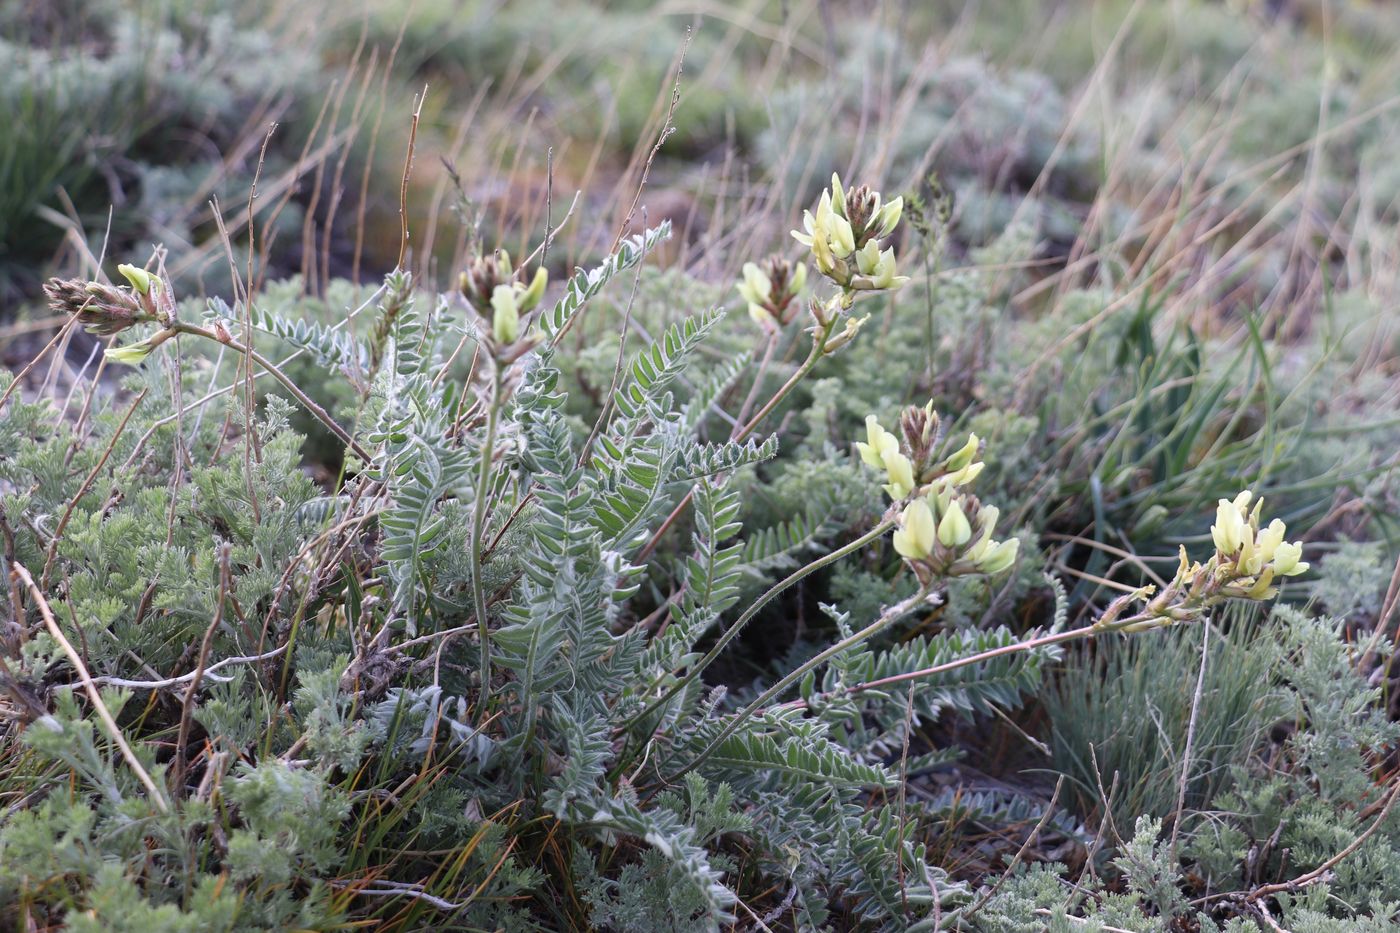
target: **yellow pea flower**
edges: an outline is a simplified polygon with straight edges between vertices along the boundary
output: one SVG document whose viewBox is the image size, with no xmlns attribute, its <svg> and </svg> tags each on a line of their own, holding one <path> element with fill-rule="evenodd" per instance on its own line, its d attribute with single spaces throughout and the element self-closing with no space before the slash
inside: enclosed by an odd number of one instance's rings
<svg viewBox="0 0 1400 933">
<path fill-rule="evenodd" d="M 934 518 L 926 500 L 921 498 L 915 500 L 905 507 L 900 519 L 901 525 L 893 534 L 893 543 L 896 550 L 901 556 L 913 560 L 921 560 L 930 556 L 935 542 L 936 532 Z"/>
</svg>

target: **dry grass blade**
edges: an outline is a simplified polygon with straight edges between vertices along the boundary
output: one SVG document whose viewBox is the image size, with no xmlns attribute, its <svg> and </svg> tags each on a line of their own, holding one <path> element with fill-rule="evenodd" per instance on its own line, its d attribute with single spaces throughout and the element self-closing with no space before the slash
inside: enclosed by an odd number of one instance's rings
<svg viewBox="0 0 1400 933">
<path fill-rule="evenodd" d="M 92 705 L 112 740 L 135 775 L 148 792 L 153 803 L 162 813 L 170 812 L 170 805 L 164 792 L 156 784 L 137 757 L 108 709 L 82 659 L 57 623 L 42 592 L 27 569 L 15 561 L 10 569 L 27 587 L 50 634 L 59 644 L 77 674 Z"/>
</svg>

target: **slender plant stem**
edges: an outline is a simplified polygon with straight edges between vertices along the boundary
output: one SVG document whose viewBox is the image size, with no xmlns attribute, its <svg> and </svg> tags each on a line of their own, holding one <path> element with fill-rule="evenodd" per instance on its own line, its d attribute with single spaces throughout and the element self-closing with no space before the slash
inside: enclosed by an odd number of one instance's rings
<svg viewBox="0 0 1400 933">
<path fill-rule="evenodd" d="M 471 546 L 471 563 L 472 587 L 480 646 L 481 706 L 484 718 L 490 691 L 491 667 L 487 596 L 482 579 L 483 540 L 486 512 L 487 489 L 490 479 L 501 392 L 501 368 L 499 362 L 493 369 L 491 395 L 488 401 L 487 423 L 480 454 L 480 461 L 474 505 Z"/>
<path fill-rule="evenodd" d="M 229 347 L 236 352 L 246 354 L 258 365 L 270 374 L 310 413 L 327 427 L 345 446 L 366 463 L 372 461 L 373 455 L 361 445 L 318 404 L 308 396 L 275 364 L 251 348 L 246 347 L 230 335 L 226 336 L 199 326 L 177 321 L 170 326 L 173 330 L 209 339 Z"/>
<path fill-rule="evenodd" d="M 712 663 L 764 606 L 793 585 L 818 570 L 831 564 L 877 540 L 896 525 L 894 521 L 886 520 L 858 539 L 809 563 L 772 586 L 755 601 L 716 642 L 714 646 L 697 662 L 668 691 L 629 721 L 623 729 L 629 729 L 667 704 L 691 683 Z"/>
<path fill-rule="evenodd" d="M 740 407 L 733 429 L 733 433 L 740 431 L 748 421 L 750 412 L 764 381 L 779 340 L 779 332 L 773 331 L 765 342 L 764 351 L 760 361 L 751 387 Z"/>
<path fill-rule="evenodd" d="M 78 503 L 88 492 L 100 472 L 105 466 L 116 444 L 125 431 L 128 422 L 147 394 L 147 389 L 142 389 L 131 404 L 104 451 L 75 494 L 68 503 L 54 531 L 41 574 L 40 581 L 41 589 L 47 590 L 50 574 L 60 542 L 69 521 Z"/>
<path fill-rule="evenodd" d="M 1177 805 L 1173 819 L 1169 850 L 1171 858 L 1176 859 L 1179 833 L 1185 807 L 1190 775 L 1200 708 L 1204 690 L 1204 683 L 1208 660 L 1210 624 L 1207 620 L 1203 623 L 1202 646 L 1202 654 L 1192 704 L 1183 756 L 1181 777 L 1179 783 Z"/>
<path fill-rule="evenodd" d="M 925 596 L 922 592 L 888 609 L 871 625 L 823 651 L 793 671 L 761 695 L 729 722 L 715 739 L 682 769 L 667 777 L 668 782 L 679 778 L 713 754 L 719 744 L 735 732 L 743 722 L 765 711 L 763 705 L 780 694 L 807 673 L 837 654 L 872 637 L 915 606 Z M 1120 631 L 1153 618 L 1148 612 L 1106 625 L 1098 623 L 1069 631 L 1042 636 L 917 671 L 893 675 L 820 695 L 820 699 L 872 690 L 934 675 L 1007 655 L 1019 653 L 1113 631 Z M 808 701 L 800 699 L 779 705 L 776 709 L 798 709 L 808 707 Z"/>
<path fill-rule="evenodd" d="M 808 356 L 794 373 L 753 417 L 748 423 L 733 436 L 733 441 L 743 441 L 753 433 L 769 415 L 815 367 L 824 354 L 827 340 L 835 321 L 833 320 L 813 342 L 813 346 Z"/>
<path fill-rule="evenodd" d="M 871 624 L 832 645 L 793 670 L 764 692 L 739 713 L 732 717 L 715 738 L 694 758 L 679 770 L 666 778 L 668 783 L 678 779 L 702 763 L 716 751 L 720 744 L 728 738 L 745 722 L 763 711 L 764 705 L 803 678 L 806 674 L 837 655 L 866 641 L 914 609 L 928 598 L 928 588 L 921 588 L 918 592 L 887 609 Z"/>
<path fill-rule="evenodd" d="M 219 595 L 211 621 L 202 639 L 194 671 L 182 702 L 181 714 L 174 754 L 172 771 L 174 784 L 178 788 L 182 785 L 187 761 L 186 754 L 194 706 L 194 700 L 206 671 L 214 636 L 222 623 L 224 608 L 230 584 L 230 566 L 231 544 L 225 542 L 219 549 Z"/>
<path fill-rule="evenodd" d="M 936 675 L 997 658 L 1096 636 L 1107 632 L 1121 631 L 1128 627 L 1154 618 L 1148 612 L 1106 625 L 1097 623 L 1064 632 L 1049 634 L 915 671 L 898 674 L 861 683 L 819 695 L 816 700 L 826 700 L 838 695 L 845 695 L 874 690 Z M 810 704 L 805 700 L 795 700 L 781 705 L 783 709 L 805 708 Z"/>
</svg>

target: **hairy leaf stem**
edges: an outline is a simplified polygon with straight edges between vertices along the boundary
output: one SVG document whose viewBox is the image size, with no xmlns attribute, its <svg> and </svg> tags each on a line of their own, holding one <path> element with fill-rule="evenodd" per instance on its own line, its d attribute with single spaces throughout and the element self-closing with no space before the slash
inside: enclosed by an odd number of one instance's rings
<svg viewBox="0 0 1400 933">
<path fill-rule="evenodd" d="M 314 417 L 321 422 L 350 450 L 365 463 L 369 463 L 374 456 L 361 445 L 318 404 L 307 395 L 275 364 L 250 347 L 243 344 L 223 330 L 219 332 L 181 321 L 172 321 L 164 332 L 181 333 L 202 337 L 227 346 L 235 352 L 245 354 L 277 380 Z"/>
<path fill-rule="evenodd" d="M 480 463 L 474 500 L 471 546 L 471 564 L 472 588 L 480 648 L 481 704 L 483 719 L 486 715 L 487 701 L 490 693 L 491 665 L 487 598 L 482 578 L 483 542 L 486 512 L 487 488 L 490 481 L 494 447 L 501 399 L 502 379 L 502 365 L 498 362 L 493 368 L 491 392 L 487 402 L 487 421 L 480 454 Z"/>
<path fill-rule="evenodd" d="M 812 561 L 772 586 L 755 601 L 716 642 L 714 646 L 682 677 L 665 693 L 627 723 L 624 729 L 629 729 L 664 706 L 698 677 L 768 603 L 800 580 L 877 540 L 894 527 L 893 520 L 884 520 L 864 535 L 840 548 Z"/>
</svg>

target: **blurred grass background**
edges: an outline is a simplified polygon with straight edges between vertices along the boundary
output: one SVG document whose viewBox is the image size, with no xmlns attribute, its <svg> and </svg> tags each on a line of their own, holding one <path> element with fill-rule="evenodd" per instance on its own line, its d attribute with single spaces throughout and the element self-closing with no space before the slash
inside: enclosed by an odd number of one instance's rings
<svg viewBox="0 0 1400 933">
<path fill-rule="evenodd" d="M 1048 300 L 1095 265 L 1118 260 L 1115 279 L 1181 284 L 1174 301 L 1216 318 L 1245 303 L 1258 304 L 1271 323 L 1299 329 L 1332 289 L 1390 282 L 1400 170 L 1393 161 L 1400 13 L 1387 4 L 1312 0 L 1253 2 L 911 2 L 567 3 L 368 0 L 358 3 L 197 0 L 6 0 L 0 7 L 0 67 L 13 130 L 0 139 L 0 281 L 9 314 L 50 267 L 82 257 L 73 237 L 95 254 L 164 245 L 193 287 L 225 288 L 211 202 L 216 196 L 237 247 L 253 176 L 262 170 L 255 219 L 265 277 L 301 273 L 315 292 L 334 274 L 381 273 L 398 258 L 398 182 L 417 95 L 425 94 L 408 196 L 415 265 L 439 271 L 455 268 L 463 247 L 448 210 L 456 198 L 446 160 L 493 229 L 542 233 L 547 194 L 557 223 L 576 190 L 582 199 L 559 244 L 561 268 L 607 246 L 629 208 L 683 66 L 673 125 L 650 170 L 644 202 L 651 215 L 677 218 L 687 231 L 677 262 L 719 279 L 742 257 L 772 247 L 832 169 L 907 191 L 935 171 L 956 196 L 955 235 L 960 245 L 982 245 L 1014 222 L 1033 222 L 1042 236 L 1035 299 Z"/>
</svg>

